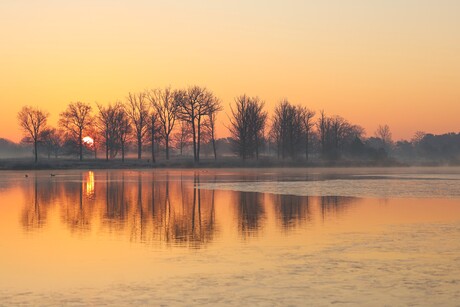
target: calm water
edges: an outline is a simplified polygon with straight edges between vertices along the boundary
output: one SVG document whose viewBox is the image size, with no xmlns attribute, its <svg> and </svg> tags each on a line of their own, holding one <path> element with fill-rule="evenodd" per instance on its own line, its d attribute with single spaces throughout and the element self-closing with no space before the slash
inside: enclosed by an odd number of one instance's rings
<svg viewBox="0 0 460 307">
<path fill-rule="evenodd" d="M 0 305 L 101 305 L 105 304 L 186 305 L 194 304 L 223 305 L 327 305 L 334 304 L 371 305 L 459 305 L 460 299 L 460 168 L 426 168 L 422 169 L 335 169 L 257 170 L 61 171 L 50 177 L 50 172 L 0 172 Z"/>
</svg>

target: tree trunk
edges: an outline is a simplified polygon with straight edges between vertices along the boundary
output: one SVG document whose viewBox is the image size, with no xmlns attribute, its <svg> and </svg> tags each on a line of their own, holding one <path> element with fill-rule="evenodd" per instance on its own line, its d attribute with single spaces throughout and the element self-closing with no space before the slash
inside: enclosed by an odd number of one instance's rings
<svg viewBox="0 0 460 307">
<path fill-rule="evenodd" d="M 309 134 L 310 133 L 306 132 L 306 144 L 305 153 L 307 163 L 309 159 L 308 155 L 309 145 L 308 141 L 309 143 Z"/>
<path fill-rule="evenodd" d="M 125 160 L 125 147 L 124 142 L 121 142 L 122 157 L 122 162 L 126 161 Z"/>
<path fill-rule="evenodd" d="M 193 144 L 194 160 L 196 163 L 197 161 L 197 152 L 196 135 L 196 129 L 194 120 L 192 120 L 192 130 Z"/>
<path fill-rule="evenodd" d="M 106 140 L 105 144 L 106 150 L 106 161 L 110 160 L 109 159 L 109 144 L 108 137 L 106 134 Z"/>
<path fill-rule="evenodd" d="M 166 154 L 166 160 L 169 160 L 169 135 L 166 134 L 165 138 Z"/>
<path fill-rule="evenodd" d="M 286 156 L 286 145 L 284 139 L 283 140 L 281 143 L 281 159 L 285 160 L 284 159 Z"/>
<path fill-rule="evenodd" d="M 259 158 L 259 140 L 256 132 L 255 141 L 255 146 L 256 156 L 256 160 L 260 159 Z"/>
<path fill-rule="evenodd" d="M 151 145 L 151 149 L 152 163 L 155 163 L 156 162 L 155 157 L 155 151 L 154 153 L 155 146 L 155 142 L 154 135 L 152 135 Z"/>
<path fill-rule="evenodd" d="M 217 156 L 215 140 L 214 129 L 215 129 L 214 126 L 211 126 L 211 139 L 213 148 L 214 158 L 216 160 L 217 160 Z"/>
<path fill-rule="evenodd" d="M 200 158 L 200 152 L 201 136 L 201 120 L 199 117 L 197 125 L 198 134 L 197 132 L 197 162 L 199 162 Z"/>
<path fill-rule="evenodd" d="M 212 137 L 212 142 L 214 155 L 214 159 L 217 160 L 217 157 L 216 146 L 214 137 Z"/>
<path fill-rule="evenodd" d="M 152 116 L 151 138 L 151 153 L 152 163 L 154 163 L 156 162 L 155 157 L 155 123 L 154 119 Z"/>
<path fill-rule="evenodd" d="M 80 130 L 79 135 L 79 151 L 80 161 L 84 160 L 83 159 L 83 147 L 82 134 L 82 130 Z"/>
<path fill-rule="evenodd" d="M 142 157 L 142 138 L 141 134 L 138 134 L 137 138 L 138 152 L 138 159 L 140 160 Z"/>
<path fill-rule="evenodd" d="M 280 158 L 280 148 L 281 144 L 280 146 L 280 141 L 278 141 L 277 148 L 277 155 L 278 161 Z"/>
<path fill-rule="evenodd" d="M 34 147 L 35 163 L 39 162 L 38 161 L 38 142 L 35 138 L 34 143 Z"/>
</svg>

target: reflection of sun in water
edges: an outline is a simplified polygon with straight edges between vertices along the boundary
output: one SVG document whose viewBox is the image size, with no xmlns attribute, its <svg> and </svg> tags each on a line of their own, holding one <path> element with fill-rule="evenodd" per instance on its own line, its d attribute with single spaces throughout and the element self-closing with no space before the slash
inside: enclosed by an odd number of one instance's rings
<svg viewBox="0 0 460 307">
<path fill-rule="evenodd" d="M 89 171 L 86 178 L 86 195 L 87 197 L 91 197 L 94 195 L 95 181 L 94 176 L 94 172 L 90 171 Z"/>
<path fill-rule="evenodd" d="M 93 146 L 94 142 L 93 138 L 92 138 L 88 136 L 87 136 L 82 139 L 84 144 L 88 145 L 89 146 Z"/>
</svg>

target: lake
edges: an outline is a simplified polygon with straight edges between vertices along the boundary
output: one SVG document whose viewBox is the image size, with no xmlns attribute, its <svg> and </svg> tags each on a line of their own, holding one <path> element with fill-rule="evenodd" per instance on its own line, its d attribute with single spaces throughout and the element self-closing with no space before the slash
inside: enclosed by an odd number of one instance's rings
<svg viewBox="0 0 460 307">
<path fill-rule="evenodd" d="M 0 305 L 69 305 L 73 306 L 100 305 L 303 305 L 427 305 L 459 306 L 460 298 L 460 168 L 389 168 L 304 169 L 136 170 L 52 171 L 0 171 Z"/>
</svg>

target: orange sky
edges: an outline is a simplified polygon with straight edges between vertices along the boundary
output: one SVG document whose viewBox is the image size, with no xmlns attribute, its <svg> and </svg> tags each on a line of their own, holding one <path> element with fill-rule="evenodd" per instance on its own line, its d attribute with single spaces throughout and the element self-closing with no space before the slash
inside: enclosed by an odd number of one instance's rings
<svg viewBox="0 0 460 307">
<path fill-rule="evenodd" d="M 207 86 L 222 99 L 226 108 L 220 120 L 227 121 L 228 106 L 235 96 L 245 93 L 262 97 L 270 109 L 282 98 L 287 97 L 291 102 L 304 104 L 315 110 L 324 109 L 329 115 L 338 114 L 364 127 L 370 136 L 381 122 L 389 124 L 395 138 L 410 138 L 416 130 L 440 133 L 460 130 L 460 1 L 389 0 L 275 1 L 226 1 L 204 0 L 195 1 L 53 0 L 1 0 L 0 8 L 0 136 L 18 141 L 21 135 L 16 118 L 17 111 L 25 104 L 42 107 L 52 114 L 50 123 L 55 125 L 59 114 L 70 101 L 79 100 L 92 103 L 106 103 L 125 98 L 128 92 L 164 86 L 183 87 L 194 84 Z M 220 127 L 218 135 L 227 135 L 225 128 Z"/>
</svg>

